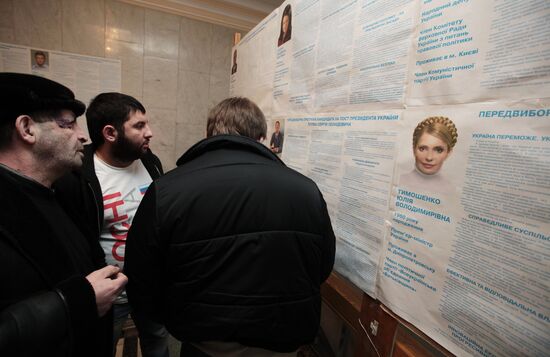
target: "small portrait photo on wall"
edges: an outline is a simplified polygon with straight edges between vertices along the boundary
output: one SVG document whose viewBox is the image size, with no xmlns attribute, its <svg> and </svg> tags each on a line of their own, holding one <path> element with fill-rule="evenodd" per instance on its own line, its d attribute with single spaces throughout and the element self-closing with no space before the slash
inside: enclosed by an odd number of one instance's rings
<svg viewBox="0 0 550 357">
<path fill-rule="evenodd" d="M 47 71 L 49 70 L 49 55 L 48 51 L 38 50 L 31 50 L 31 64 L 32 70 Z"/>
<path fill-rule="evenodd" d="M 292 31 L 292 14 L 291 5 L 289 4 L 284 8 L 281 20 L 280 34 L 278 38 L 278 47 L 279 47 L 291 39 Z"/>
</svg>

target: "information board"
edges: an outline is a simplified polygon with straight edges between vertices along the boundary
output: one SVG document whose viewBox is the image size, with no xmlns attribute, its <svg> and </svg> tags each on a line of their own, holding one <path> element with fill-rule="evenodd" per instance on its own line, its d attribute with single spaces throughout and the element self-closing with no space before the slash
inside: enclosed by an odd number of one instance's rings
<svg viewBox="0 0 550 357">
<path fill-rule="evenodd" d="M 453 353 L 460 356 L 546 356 L 550 350 L 550 2 L 543 0 L 341 0 L 287 0 L 236 45 L 238 70 L 231 75 L 231 94 L 247 96 L 258 103 L 269 119 L 268 139 L 279 125 L 284 141 L 281 157 L 288 166 L 312 178 L 324 194 L 337 238 L 336 270 Z"/>
</svg>

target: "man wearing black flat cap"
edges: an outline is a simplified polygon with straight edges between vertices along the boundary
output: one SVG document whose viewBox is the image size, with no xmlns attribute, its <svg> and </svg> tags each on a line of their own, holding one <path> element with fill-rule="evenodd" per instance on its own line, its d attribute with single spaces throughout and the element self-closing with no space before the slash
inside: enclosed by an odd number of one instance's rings
<svg viewBox="0 0 550 357">
<path fill-rule="evenodd" d="M 0 201 L 4 206 L 0 213 L 0 320 L 0 356 L 109 356 L 112 350 L 111 341 L 112 325 L 111 304 L 126 284 L 127 278 L 114 266 L 104 266 L 97 243 L 87 241 L 56 201 L 51 184 L 64 174 L 82 165 L 83 145 L 87 138 L 75 120 L 86 110 L 84 104 L 77 100 L 69 89 L 60 84 L 44 78 L 25 74 L 0 73 Z"/>
</svg>

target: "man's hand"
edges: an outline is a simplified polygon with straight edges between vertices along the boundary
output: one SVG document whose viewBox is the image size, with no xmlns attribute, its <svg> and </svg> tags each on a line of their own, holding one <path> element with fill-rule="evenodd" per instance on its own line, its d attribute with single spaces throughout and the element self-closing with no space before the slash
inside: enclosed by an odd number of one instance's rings
<svg viewBox="0 0 550 357">
<path fill-rule="evenodd" d="M 123 290 L 128 281 L 127 277 L 121 272 L 119 267 L 110 265 L 89 274 L 86 278 L 92 286 L 95 293 L 97 307 L 98 313 L 100 317 L 104 316 L 111 307 L 115 299 Z"/>
</svg>

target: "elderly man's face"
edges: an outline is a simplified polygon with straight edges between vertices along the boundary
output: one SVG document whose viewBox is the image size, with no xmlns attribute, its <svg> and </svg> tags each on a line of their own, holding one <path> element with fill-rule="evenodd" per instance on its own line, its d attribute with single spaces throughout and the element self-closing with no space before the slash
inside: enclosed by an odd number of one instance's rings
<svg viewBox="0 0 550 357">
<path fill-rule="evenodd" d="M 87 137 L 77 123 L 73 112 L 69 110 L 62 110 L 59 116 L 48 121 L 42 122 L 37 124 L 40 128 L 39 134 L 36 144 L 36 152 L 39 157 L 50 162 L 60 171 L 68 171 L 79 168 L 82 164 L 83 154 L 83 144 L 87 141 Z"/>
</svg>

